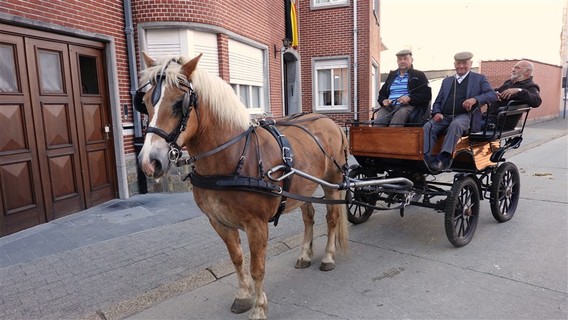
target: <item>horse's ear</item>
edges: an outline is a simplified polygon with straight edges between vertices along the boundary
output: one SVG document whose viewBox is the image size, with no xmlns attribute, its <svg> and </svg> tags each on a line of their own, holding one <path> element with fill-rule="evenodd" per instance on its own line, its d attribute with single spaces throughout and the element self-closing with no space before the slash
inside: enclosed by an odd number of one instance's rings
<svg viewBox="0 0 568 320">
<path fill-rule="evenodd" d="M 192 74 L 196 67 L 198 62 L 200 59 L 202 55 L 202 53 L 197 56 L 182 66 L 182 72 L 185 76 L 189 78 L 190 75 Z"/>
<path fill-rule="evenodd" d="M 145 51 L 142 51 L 142 53 L 145 63 L 147 67 L 151 67 L 155 65 L 156 64 L 155 60 L 150 57 Z"/>
</svg>

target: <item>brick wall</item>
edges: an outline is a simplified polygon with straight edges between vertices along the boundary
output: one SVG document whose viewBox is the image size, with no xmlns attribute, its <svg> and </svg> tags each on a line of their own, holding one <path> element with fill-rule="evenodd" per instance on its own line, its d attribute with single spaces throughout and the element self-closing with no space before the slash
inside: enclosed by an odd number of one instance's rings
<svg viewBox="0 0 568 320">
<path fill-rule="evenodd" d="M 301 73 L 302 107 L 304 112 L 313 112 L 313 105 L 314 99 L 312 90 L 313 82 L 312 58 L 318 57 L 337 56 L 349 55 L 352 63 L 353 61 L 353 7 L 339 7 L 311 10 L 310 5 L 310 1 L 300 1 L 298 13 L 299 19 L 299 49 L 301 64 Z M 343 122 L 352 117 L 352 114 L 329 113 L 327 114 L 338 122 Z M 349 105 L 352 111 L 353 106 L 352 104 L 353 92 L 351 90 Z M 351 68 L 351 73 L 350 77 L 351 81 L 350 86 L 353 91 L 353 70 Z"/>
<path fill-rule="evenodd" d="M 540 94 L 543 102 L 540 107 L 532 110 L 529 114 L 529 119 L 537 121 L 551 119 L 559 116 L 561 89 L 562 67 L 530 60 L 533 63 L 535 68 L 533 76 L 533 81 L 538 84 L 541 90 Z M 512 68 L 519 60 L 499 60 L 495 61 L 481 61 L 480 66 L 480 72 L 486 76 L 493 87 L 496 88 L 502 85 L 504 81 L 510 78 Z"/>
<path fill-rule="evenodd" d="M 338 56 L 349 55 L 351 64 L 350 84 L 351 88 L 349 105 L 350 109 L 348 113 L 325 113 L 341 124 L 354 118 L 354 71 L 353 66 L 354 60 L 353 10 L 353 6 L 336 7 L 312 10 L 310 6 L 310 1 L 300 1 L 298 10 L 300 42 L 298 50 L 301 58 L 302 100 L 303 111 L 313 112 L 313 80 L 312 59 L 317 57 Z M 358 33 L 358 74 L 357 78 L 358 94 L 358 104 L 359 120 L 365 120 L 370 118 L 369 110 L 372 105 L 371 88 L 371 75 L 372 71 L 371 56 L 379 63 L 380 37 L 379 28 L 375 21 L 370 1 L 359 1 L 357 13 L 358 23 L 357 27 Z"/>
<path fill-rule="evenodd" d="M 372 76 L 373 60 L 380 65 L 380 49 L 381 44 L 380 29 L 377 23 L 371 6 L 373 1 L 363 2 L 366 5 L 361 10 L 363 17 L 359 20 L 361 24 L 360 29 L 359 37 L 363 39 L 360 52 L 363 56 L 360 57 L 359 71 L 360 75 L 360 88 L 359 111 L 359 120 L 364 121 L 369 120 L 372 112 L 372 108 L 377 97 L 372 95 Z M 380 78 L 377 74 L 376 93 L 378 95 L 380 84 Z"/>
<path fill-rule="evenodd" d="M 137 27 L 139 23 L 160 22 L 184 22 L 211 25 L 267 46 L 268 54 L 270 108 L 274 115 L 282 114 L 281 64 L 279 51 L 284 37 L 284 2 L 260 0 L 240 1 L 184 0 L 171 1 L 161 0 L 134 0 L 132 5 L 136 46 L 136 53 L 139 53 Z M 3 0 L 0 9 L 1 13 L 51 24 L 54 32 L 67 32 L 71 29 L 100 35 L 113 39 L 117 64 L 109 67 L 116 71 L 119 90 L 119 106 L 128 105 L 128 118 L 121 121 L 131 123 L 133 114 L 131 104 L 130 87 L 123 7 L 123 0 L 81 0 L 37 1 Z M 311 61 L 313 57 L 349 55 L 353 63 L 353 10 L 351 6 L 314 10 L 310 10 L 310 1 L 297 1 L 298 8 L 300 43 L 299 50 L 301 59 L 302 103 L 304 111 L 312 111 L 312 78 Z M 380 37 L 369 2 L 359 0 L 358 17 L 358 79 L 360 120 L 369 119 L 369 106 L 375 97 L 371 97 L 371 55 L 379 63 Z M 133 178 L 135 166 L 133 136 L 128 130 L 124 133 L 124 151 L 126 157 L 129 191 L 136 194 Z M 222 79 L 229 80 L 228 55 L 228 35 L 222 33 L 218 35 L 219 71 Z M 329 114 L 340 123 L 353 119 L 353 91 L 354 85 L 353 68 L 351 68 L 350 113 Z M 137 66 L 140 71 L 140 59 L 137 55 Z"/>
<path fill-rule="evenodd" d="M 276 1 L 255 0 L 247 1 L 218 1 L 204 0 L 166 1 L 145 0 L 141 1 L 133 1 L 133 12 L 135 23 L 148 22 L 191 22 L 210 25 L 222 28 L 251 40 L 268 46 L 270 94 L 270 110 L 276 114 L 282 114 L 281 73 L 280 54 L 274 55 L 274 45 L 279 50 L 282 45 L 282 40 L 285 34 L 284 21 L 284 1 Z M 228 36 L 224 34 L 218 35 L 219 69 L 220 75 L 224 80 L 229 80 L 228 55 Z"/>
</svg>

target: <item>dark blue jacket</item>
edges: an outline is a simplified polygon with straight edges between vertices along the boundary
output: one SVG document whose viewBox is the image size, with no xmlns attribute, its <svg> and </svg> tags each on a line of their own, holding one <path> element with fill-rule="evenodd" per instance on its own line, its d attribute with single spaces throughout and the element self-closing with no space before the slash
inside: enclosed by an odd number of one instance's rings
<svg viewBox="0 0 568 320">
<path fill-rule="evenodd" d="M 477 107 L 497 101 L 497 96 L 490 84 L 484 75 L 470 71 L 468 75 L 468 85 L 465 99 L 474 98 L 479 102 L 473 107 Z M 449 76 L 442 80 L 441 87 L 432 108 L 432 116 L 441 112 L 445 103 L 449 96 L 453 84 L 455 80 L 455 76 Z M 458 106 L 459 108 L 463 108 L 462 106 Z"/>
</svg>

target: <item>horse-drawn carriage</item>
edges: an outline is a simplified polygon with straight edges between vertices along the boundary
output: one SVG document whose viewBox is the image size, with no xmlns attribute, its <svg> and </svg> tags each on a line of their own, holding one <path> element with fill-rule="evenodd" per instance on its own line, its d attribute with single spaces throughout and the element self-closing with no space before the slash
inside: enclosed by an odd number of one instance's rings
<svg viewBox="0 0 568 320">
<path fill-rule="evenodd" d="M 516 210 L 519 199 L 520 181 L 519 171 L 515 165 L 504 158 L 504 153 L 511 148 L 518 148 L 522 140 L 523 131 L 530 108 L 526 105 L 511 103 L 499 111 L 496 123 L 479 132 L 471 133 L 461 138 L 455 150 L 449 172 L 455 173 L 450 182 L 438 178 L 438 172 L 432 172 L 424 159 L 423 140 L 424 131 L 422 127 L 374 127 L 372 122 L 358 123 L 351 123 L 349 130 L 350 150 L 358 163 L 350 167 L 348 174 L 350 181 L 373 181 L 380 179 L 405 178 L 412 182 L 412 188 L 399 185 L 375 185 L 371 184 L 360 187 L 351 187 L 348 196 L 348 218 L 351 223 L 357 224 L 365 222 L 375 210 L 399 209 L 402 217 L 406 206 L 413 205 L 430 208 L 444 213 L 445 230 L 449 241 L 455 246 L 460 247 L 470 243 L 476 229 L 480 207 L 480 200 L 489 199 L 492 216 L 499 222 L 505 222 L 512 218 Z M 517 117 L 521 115 L 520 126 L 510 130 L 503 130 L 507 117 Z M 438 154 L 443 139 L 440 137 L 431 154 Z"/>
<path fill-rule="evenodd" d="M 319 269 L 330 272 L 335 266 L 335 253 L 348 248 L 347 219 L 356 224 L 366 221 L 375 209 L 382 209 L 377 203 L 400 209 L 402 215 L 405 206 L 411 204 L 429 207 L 445 212 L 446 230 L 450 241 L 457 246 L 463 246 L 471 240 L 477 224 L 480 200 L 489 192 L 493 214 L 498 221 L 507 221 L 514 213 L 519 197 L 519 174 L 516 167 L 503 159 L 503 152 L 520 144 L 525 120 L 521 129 L 509 131 L 489 130 L 471 135 L 460 142 L 450 171 L 457 171 L 453 183 L 443 183 L 425 178 L 432 174 L 424 163 L 422 149 L 422 128 L 377 128 L 365 123 L 353 123 L 349 129 L 350 143 L 339 125 L 324 115 L 302 114 L 271 121 L 251 121 L 248 112 L 231 87 L 223 80 L 196 67 L 200 58 L 166 57 L 156 60 L 144 54 L 146 68 L 140 79 L 148 91 L 137 91 L 133 106 L 149 118 L 144 145 L 138 157 L 139 164 L 146 175 L 158 179 L 167 173 L 170 166 L 191 165 L 193 170 L 188 177 L 193 185 L 194 199 L 226 245 L 240 283 L 230 311 L 240 313 L 251 309 L 250 319 L 266 319 L 268 304 L 263 285 L 269 221 L 277 223 L 280 214 L 301 208 L 304 225 L 304 237 L 295 268 L 310 268 L 313 252 L 313 229 L 315 212 L 312 203 L 326 203 L 327 241 Z M 250 250 L 250 271 L 245 267 L 239 230 L 246 232 Z M 349 148 L 360 164 L 349 169 L 348 163 Z M 528 112 L 528 107 L 502 111 L 502 115 Z M 320 186 L 325 198 L 312 196 Z M 447 197 L 441 201 L 433 202 L 434 197 Z M 188 153 L 190 157 L 183 157 L 182 148 Z M 444 191 L 443 186 L 451 187 L 451 191 Z"/>
</svg>

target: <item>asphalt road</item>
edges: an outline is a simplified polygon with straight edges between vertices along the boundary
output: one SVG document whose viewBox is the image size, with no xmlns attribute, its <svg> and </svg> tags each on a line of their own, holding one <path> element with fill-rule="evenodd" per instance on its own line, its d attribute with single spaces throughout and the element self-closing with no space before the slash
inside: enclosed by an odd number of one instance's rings
<svg viewBox="0 0 568 320">
<path fill-rule="evenodd" d="M 442 214 L 426 208 L 408 207 L 402 219 L 397 210 L 376 213 L 366 223 L 350 227 L 351 254 L 337 258 L 337 268 L 330 272 L 318 271 L 319 261 L 323 255 L 325 226 L 324 207 L 316 204 L 315 254 L 313 267 L 303 270 L 294 269 L 303 227 L 299 212 L 283 215 L 277 227 L 270 225 L 265 287 L 269 302 L 269 319 L 425 319 L 567 319 L 567 221 L 568 201 L 566 177 L 568 140 L 566 118 L 532 124 L 526 128 L 522 146 L 505 154 L 520 168 L 522 186 L 520 207 L 511 221 L 499 225 L 492 217 L 487 200 L 483 201 L 482 213 L 474 240 L 464 248 L 454 248 L 446 239 Z M 194 203 L 191 193 L 137 195 L 127 199 L 116 199 L 92 208 L 0 238 L 0 319 L 97 319 L 247 319 L 247 314 L 233 315 L 228 311 L 236 289 L 236 282 L 226 248 Z M 246 237 L 242 245 L 247 250 Z"/>
</svg>

